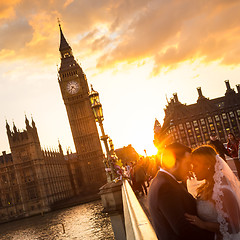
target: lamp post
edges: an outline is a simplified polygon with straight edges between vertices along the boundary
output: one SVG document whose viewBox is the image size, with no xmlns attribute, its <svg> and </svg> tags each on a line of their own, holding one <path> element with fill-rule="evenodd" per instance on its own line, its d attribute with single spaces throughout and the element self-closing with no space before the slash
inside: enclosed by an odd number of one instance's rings
<svg viewBox="0 0 240 240">
<path fill-rule="evenodd" d="M 99 93 L 93 89 L 91 84 L 91 91 L 89 94 L 91 105 L 94 115 L 96 122 L 98 122 L 101 130 L 102 135 L 100 139 L 103 141 L 107 154 L 107 158 L 104 163 L 106 170 L 110 169 L 112 171 L 106 171 L 107 179 L 108 183 L 103 186 L 98 190 L 100 190 L 99 194 L 101 195 L 102 202 L 104 209 L 110 216 L 113 229 L 115 237 L 115 239 L 126 239 L 125 233 L 123 212 L 122 208 L 123 204 L 122 199 L 122 181 L 113 181 L 116 177 L 115 170 L 114 172 L 113 162 L 116 157 L 115 155 L 114 146 L 111 139 L 106 135 L 103 126 L 103 119 L 104 121 L 103 115 L 102 106 L 99 99 Z"/>
<path fill-rule="evenodd" d="M 110 148 L 110 153 L 111 155 L 115 155 L 114 149 L 114 145 L 112 140 L 110 137 L 108 140 Z"/>
<path fill-rule="evenodd" d="M 115 174 L 113 166 L 110 159 L 111 158 L 112 150 L 112 145 L 113 147 L 112 141 L 113 140 L 109 139 L 109 142 L 111 142 L 111 151 L 110 151 L 108 143 L 108 135 L 106 135 L 103 126 L 103 120 L 104 120 L 102 108 L 102 104 L 100 103 L 99 94 L 98 92 L 93 89 L 92 84 L 91 87 L 91 91 L 89 94 L 91 105 L 94 115 L 96 122 L 98 122 L 101 130 L 102 135 L 100 139 L 103 141 L 106 151 L 107 157 L 106 161 L 104 161 L 105 168 L 108 169 L 110 168 L 111 169 L 111 173 L 110 175 L 108 170 L 107 173 L 107 181 L 110 182 L 115 178 Z"/>
</svg>

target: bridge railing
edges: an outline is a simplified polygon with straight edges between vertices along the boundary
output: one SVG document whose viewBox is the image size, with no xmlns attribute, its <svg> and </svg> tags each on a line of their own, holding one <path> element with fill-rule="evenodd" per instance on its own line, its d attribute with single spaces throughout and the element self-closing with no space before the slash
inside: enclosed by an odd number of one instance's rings
<svg viewBox="0 0 240 240">
<path fill-rule="evenodd" d="M 122 187 L 122 198 L 123 202 L 124 218 L 125 222 L 126 238 L 128 240 L 157 240 L 157 238 L 153 228 L 148 218 L 144 212 L 130 185 L 128 181 L 124 180 Z"/>
</svg>

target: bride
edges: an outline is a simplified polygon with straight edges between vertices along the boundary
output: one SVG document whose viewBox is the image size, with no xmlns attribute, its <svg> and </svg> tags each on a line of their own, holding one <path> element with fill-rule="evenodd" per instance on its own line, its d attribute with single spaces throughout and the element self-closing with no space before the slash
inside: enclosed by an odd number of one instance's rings
<svg viewBox="0 0 240 240">
<path fill-rule="evenodd" d="M 215 240 L 240 240 L 240 183 L 225 161 L 217 155 L 214 149 L 209 146 L 203 146 L 196 149 L 192 152 L 192 165 L 193 171 L 198 181 L 205 180 L 205 181 L 197 190 L 197 208 L 199 217 L 188 214 L 185 214 L 188 221 L 194 225 L 210 231 L 215 232 Z"/>
</svg>

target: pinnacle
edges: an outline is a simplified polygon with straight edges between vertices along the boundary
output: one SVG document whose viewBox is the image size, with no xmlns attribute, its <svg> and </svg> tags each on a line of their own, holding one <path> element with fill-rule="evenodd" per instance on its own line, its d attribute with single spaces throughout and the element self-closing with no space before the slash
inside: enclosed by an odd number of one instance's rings
<svg viewBox="0 0 240 240">
<path fill-rule="evenodd" d="M 71 49 L 71 48 L 67 42 L 64 36 L 62 31 L 60 22 L 59 21 L 60 35 L 60 44 L 59 51 L 66 50 L 67 49 Z"/>
</svg>

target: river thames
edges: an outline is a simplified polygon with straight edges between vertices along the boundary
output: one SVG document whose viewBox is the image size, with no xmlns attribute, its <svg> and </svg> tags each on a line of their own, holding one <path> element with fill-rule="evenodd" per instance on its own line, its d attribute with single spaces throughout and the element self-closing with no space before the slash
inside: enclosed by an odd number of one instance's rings
<svg viewBox="0 0 240 240">
<path fill-rule="evenodd" d="M 68 208 L 59 210 L 44 214 L 45 215 L 41 216 L 40 215 L 20 220 L 2 224 L 0 226 L 0 239 L 3 240 L 66 240 L 70 239 L 81 240 L 110 240 L 114 239 L 114 235 L 112 230 L 110 218 L 106 213 L 102 213 L 103 208 L 100 200 L 93 202 Z"/>
</svg>

